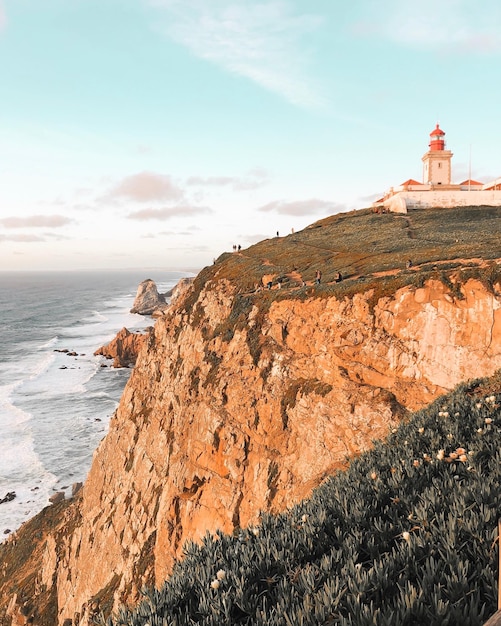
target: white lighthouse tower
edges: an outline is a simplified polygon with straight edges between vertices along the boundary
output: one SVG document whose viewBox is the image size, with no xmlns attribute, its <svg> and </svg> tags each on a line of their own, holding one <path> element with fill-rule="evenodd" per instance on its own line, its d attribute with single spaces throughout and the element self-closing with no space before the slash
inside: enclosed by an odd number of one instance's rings
<svg viewBox="0 0 501 626">
<path fill-rule="evenodd" d="M 432 185 L 451 185 L 451 159 L 453 155 L 451 151 L 445 149 L 445 132 L 439 128 L 438 122 L 435 129 L 430 134 L 429 151 L 422 156 L 423 166 L 423 183 Z"/>
</svg>

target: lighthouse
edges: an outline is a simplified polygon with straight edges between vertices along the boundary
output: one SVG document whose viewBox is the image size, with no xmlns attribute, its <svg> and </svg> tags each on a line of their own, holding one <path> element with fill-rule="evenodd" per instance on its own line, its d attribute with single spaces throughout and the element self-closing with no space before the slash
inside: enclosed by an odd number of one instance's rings
<svg viewBox="0 0 501 626">
<path fill-rule="evenodd" d="M 423 166 L 423 183 L 433 185 L 451 185 L 451 159 L 453 155 L 451 151 L 445 149 L 445 132 L 440 128 L 438 122 L 435 128 L 430 134 L 429 150 L 422 156 Z"/>
<path fill-rule="evenodd" d="M 407 213 L 409 209 L 448 208 L 463 206 L 492 206 L 501 207 L 501 177 L 487 183 L 479 182 L 471 179 L 455 184 L 451 182 L 451 166 L 452 152 L 446 149 L 445 133 L 437 124 L 431 133 L 428 146 L 429 150 L 422 156 L 423 170 L 423 183 L 411 178 L 397 186 L 391 187 L 387 193 L 373 204 L 373 210 L 386 212 Z"/>
</svg>

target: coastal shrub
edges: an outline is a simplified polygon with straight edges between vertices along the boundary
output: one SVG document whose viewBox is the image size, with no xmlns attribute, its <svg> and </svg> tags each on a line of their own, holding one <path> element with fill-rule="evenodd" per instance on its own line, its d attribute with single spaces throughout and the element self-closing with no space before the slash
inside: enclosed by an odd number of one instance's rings
<svg viewBox="0 0 501 626">
<path fill-rule="evenodd" d="M 259 526 L 239 531 L 236 536 L 207 534 L 200 545 L 186 544 L 185 555 L 161 589 L 146 589 L 144 601 L 134 610 L 123 609 L 107 621 L 108 626 L 221 626 L 225 625 L 308 626 L 328 625 L 351 626 L 379 625 L 480 626 L 497 608 L 497 521 L 501 511 L 501 397 L 498 374 L 495 391 L 489 382 L 478 381 L 462 386 L 417 413 L 382 442 L 376 442 L 372 450 L 353 460 L 347 470 L 336 474 L 314 491 L 311 498 L 280 515 L 263 515 Z"/>
</svg>

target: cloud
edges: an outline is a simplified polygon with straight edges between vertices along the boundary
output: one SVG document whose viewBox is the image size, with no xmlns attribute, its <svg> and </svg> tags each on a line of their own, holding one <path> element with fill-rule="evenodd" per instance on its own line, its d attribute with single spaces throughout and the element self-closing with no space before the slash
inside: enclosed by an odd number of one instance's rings
<svg viewBox="0 0 501 626">
<path fill-rule="evenodd" d="M 243 235 L 242 238 L 245 241 L 251 244 L 254 244 L 269 238 L 271 236 L 268 234 L 255 234 L 253 235 Z"/>
<path fill-rule="evenodd" d="M 501 20 L 501 5 L 493 2 L 481 10 L 469 0 L 443 0 L 439 3 L 434 0 L 415 0 L 411 3 L 398 0 L 381 0 L 376 4 L 367 4 L 368 13 L 365 19 L 354 24 L 355 33 L 361 35 L 382 36 L 404 46 L 419 48 L 423 50 L 438 49 L 452 52 L 475 53 L 489 53 L 501 51 L 501 43 L 498 26 Z"/>
<path fill-rule="evenodd" d="M 141 236 L 141 238 L 150 239 L 156 239 L 164 237 L 183 236 L 192 236 L 192 233 L 184 231 L 162 231 L 160 232 L 149 233 Z"/>
<path fill-rule="evenodd" d="M 233 184 L 236 179 L 232 177 L 219 176 L 205 177 L 193 176 L 187 179 L 187 185 L 200 186 L 228 186 Z"/>
<path fill-rule="evenodd" d="M 4 235 L 0 234 L 0 242 L 5 241 L 19 242 L 22 243 L 41 242 L 45 241 L 45 238 L 35 235 L 20 234 L 12 235 Z"/>
<path fill-rule="evenodd" d="M 193 176 L 187 179 L 186 184 L 190 186 L 213 187 L 230 187 L 234 191 L 245 191 L 259 188 L 268 183 L 268 176 L 265 171 L 256 169 L 251 172 L 246 176 L 242 177 L 220 176 L 211 176 L 207 177 Z"/>
<path fill-rule="evenodd" d="M 306 13 L 294 14 L 285 0 L 269 0 L 265 2 L 252 0 L 150 0 L 149 4 L 164 11 L 167 18 L 166 32 L 169 37 L 186 47 L 196 56 L 211 62 L 230 72 L 247 78 L 264 88 L 280 95 L 293 104 L 309 108 L 323 107 L 325 103 L 309 74 L 306 61 L 309 54 L 301 40 L 319 28 L 323 21 L 320 16 Z"/>
<path fill-rule="evenodd" d="M 386 191 L 381 191 L 359 197 L 358 199 L 360 202 L 367 203 L 371 204 L 385 195 Z"/>
<path fill-rule="evenodd" d="M 315 199 L 308 199 L 310 200 L 294 201 L 289 202 L 283 201 L 274 201 L 260 207 L 256 210 L 263 212 L 272 212 L 285 215 L 300 216 L 318 213 L 322 212 L 337 213 L 346 209 L 345 205 L 339 204 L 332 202 Z"/>
<path fill-rule="evenodd" d="M 144 202 L 174 200 L 179 200 L 183 195 L 182 191 L 172 180 L 169 176 L 159 174 L 151 172 L 142 172 L 124 178 L 108 192 L 107 198 L 124 198 L 136 202 Z"/>
<path fill-rule="evenodd" d="M 210 208 L 206 207 L 183 205 L 177 205 L 179 206 L 168 207 L 157 209 L 144 209 L 130 213 L 127 217 L 130 219 L 141 221 L 154 220 L 160 220 L 164 221 L 176 217 L 185 217 L 189 215 L 195 215 L 211 213 L 213 212 Z"/>
<path fill-rule="evenodd" d="M 137 154 L 144 155 L 149 155 L 154 153 L 154 150 L 152 146 L 145 144 L 137 144 L 139 145 L 135 146 L 134 152 Z"/>
<path fill-rule="evenodd" d="M 74 220 L 62 215 L 35 215 L 23 218 L 19 217 L 9 217 L 0 219 L 0 224 L 5 228 L 13 229 L 18 228 L 59 228 L 69 224 Z"/>
</svg>

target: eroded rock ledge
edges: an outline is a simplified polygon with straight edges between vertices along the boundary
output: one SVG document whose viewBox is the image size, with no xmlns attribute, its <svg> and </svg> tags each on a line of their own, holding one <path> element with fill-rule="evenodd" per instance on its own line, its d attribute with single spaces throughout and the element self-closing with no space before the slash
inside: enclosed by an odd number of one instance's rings
<svg viewBox="0 0 501 626">
<path fill-rule="evenodd" d="M 117 368 L 130 367 L 135 365 L 138 355 L 153 329 L 151 327 L 144 333 L 132 333 L 125 327 L 120 330 L 112 341 L 96 350 L 94 353 L 95 356 L 103 356 L 108 359 L 113 359 L 113 367 Z"/>
</svg>

